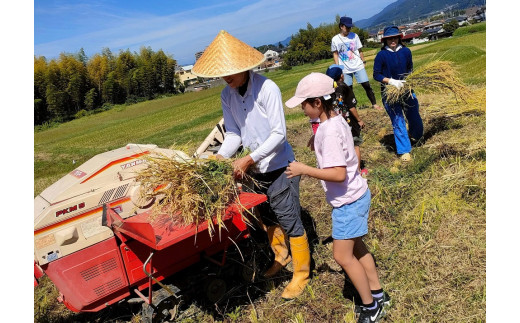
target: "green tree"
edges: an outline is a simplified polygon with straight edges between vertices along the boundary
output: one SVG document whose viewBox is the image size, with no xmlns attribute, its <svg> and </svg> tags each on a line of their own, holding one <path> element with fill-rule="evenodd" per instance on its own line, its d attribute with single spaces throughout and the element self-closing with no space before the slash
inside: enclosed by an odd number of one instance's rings
<svg viewBox="0 0 520 323">
<path fill-rule="evenodd" d="M 75 57 L 77 56 L 62 53 L 59 58 L 58 63 L 63 78 L 66 85 L 64 89 L 70 99 L 71 105 L 72 103 L 70 114 L 74 114 L 83 108 L 84 102 L 84 98 L 86 91 L 86 87 L 87 71 L 85 65 Z"/>
<path fill-rule="evenodd" d="M 117 72 L 113 71 L 108 74 L 106 79 L 103 83 L 102 91 L 102 99 L 103 103 L 121 103 L 121 98 L 125 96 L 117 81 L 116 73 Z"/>
<path fill-rule="evenodd" d="M 95 88 L 92 88 L 86 93 L 85 98 L 84 105 L 86 110 L 94 110 L 97 105 L 96 102 L 98 96 Z"/>
<path fill-rule="evenodd" d="M 124 103 L 127 97 L 133 94 L 132 89 L 135 88 L 135 75 L 134 71 L 137 67 L 137 63 L 134 56 L 130 52 L 127 48 L 126 52 L 121 50 L 119 54 L 116 59 L 115 66 L 115 80 L 123 91 L 114 98 L 118 101 L 112 103 Z"/>
<path fill-rule="evenodd" d="M 42 56 L 38 57 L 34 56 L 34 124 L 38 125 L 42 124 L 48 120 L 50 116 L 47 111 L 46 93 L 47 83 L 47 63 L 45 57 Z"/>
<path fill-rule="evenodd" d="M 47 121 L 48 119 L 47 113 L 47 109 L 43 99 L 34 99 L 34 125 L 40 125 Z"/>
<path fill-rule="evenodd" d="M 87 55 L 85 53 L 83 48 L 82 47 L 76 55 L 76 59 L 82 63 L 85 67 L 87 65 L 88 59 Z"/>
<path fill-rule="evenodd" d="M 70 99 L 65 90 L 68 83 L 62 72 L 61 68 L 55 60 L 51 60 L 48 65 L 46 76 L 47 83 L 45 95 L 47 105 L 51 118 L 55 118 L 58 120 L 66 120 L 70 114 L 69 108 L 71 105 Z"/>
<path fill-rule="evenodd" d="M 98 94 L 102 93 L 102 86 L 106 79 L 110 70 L 109 58 L 104 55 L 95 54 L 90 59 L 87 64 L 87 69 L 88 75 L 91 81 L 97 88 L 97 92 Z"/>
<path fill-rule="evenodd" d="M 455 19 L 453 19 L 447 23 L 443 25 L 443 28 L 445 32 L 453 33 L 458 27 L 459 29 L 458 21 Z"/>
<path fill-rule="evenodd" d="M 46 77 L 47 63 L 45 57 L 42 56 L 38 57 L 34 57 L 34 94 L 35 98 L 44 99 L 45 95 L 46 83 Z"/>
</svg>

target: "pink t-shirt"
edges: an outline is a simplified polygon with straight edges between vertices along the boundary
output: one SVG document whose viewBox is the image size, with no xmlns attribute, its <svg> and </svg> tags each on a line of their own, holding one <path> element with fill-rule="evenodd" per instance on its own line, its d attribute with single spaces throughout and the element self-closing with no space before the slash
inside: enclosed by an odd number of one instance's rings
<svg viewBox="0 0 520 323">
<path fill-rule="evenodd" d="M 337 207 L 354 202 L 362 196 L 368 188 L 367 181 L 358 173 L 358 160 L 355 152 L 353 138 L 347 123 L 340 114 L 321 123 L 315 135 L 314 143 L 318 166 L 321 169 L 339 166 L 346 166 L 347 175 L 345 181 L 341 182 L 335 182 L 321 181 L 323 187 L 325 191 L 327 200 L 333 207 Z"/>
</svg>

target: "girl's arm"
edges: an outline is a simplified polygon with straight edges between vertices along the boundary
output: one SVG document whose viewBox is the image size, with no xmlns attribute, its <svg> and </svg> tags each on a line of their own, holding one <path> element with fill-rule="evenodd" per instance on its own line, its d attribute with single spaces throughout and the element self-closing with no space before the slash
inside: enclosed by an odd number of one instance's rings
<svg viewBox="0 0 520 323">
<path fill-rule="evenodd" d="M 373 77 L 376 81 L 384 83 L 388 83 L 388 77 L 387 79 L 383 73 L 383 63 L 384 65 L 383 59 L 383 55 L 380 51 L 376 56 L 374 60 L 373 73 Z"/>
<path fill-rule="evenodd" d="M 333 57 L 335 64 L 338 64 L 339 56 L 338 51 L 334 51 L 333 53 Z"/>
<path fill-rule="evenodd" d="M 300 162 L 294 161 L 289 164 L 285 172 L 288 178 L 290 178 L 301 175 L 306 175 L 322 180 L 332 182 L 341 182 L 345 181 L 346 177 L 346 166 L 339 166 L 322 169 L 315 168 L 307 165 Z"/>
<path fill-rule="evenodd" d="M 364 122 L 361 119 L 357 111 L 356 107 L 353 107 L 349 109 L 350 114 L 351 114 L 358 123 L 361 128 L 364 128 L 365 126 Z"/>
</svg>

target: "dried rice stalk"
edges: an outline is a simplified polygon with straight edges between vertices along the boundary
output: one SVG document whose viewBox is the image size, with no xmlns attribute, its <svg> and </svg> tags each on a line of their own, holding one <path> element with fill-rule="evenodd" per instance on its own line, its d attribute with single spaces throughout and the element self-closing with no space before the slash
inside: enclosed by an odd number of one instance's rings
<svg viewBox="0 0 520 323">
<path fill-rule="evenodd" d="M 452 92 L 457 100 L 466 101 L 470 96 L 470 91 L 458 77 L 450 61 L 442 61 L 436 60 L 417 68 L 413 72 L 406 76 L 404 85 L 400 90 L 393 86 L 385 86 L 386 101 L 390 104 L 394 104 L 407 98 L 412 94 L 412 89 L 427 93 L 435 93 L 440 95 L 444 95 L 448 91 Z"/>
<path fill-rule="evenodd" d="M 188 160 L 181 160 L 177 158 L 160 155 L 147 157 L 147 167 L 137 174 L 137 179 L 141 184 L 141 198 L 145 200 L 155 199 L 152 209 L 151 221 L 159 214 L 167 213 L 173 223 L 182 225 L 199 224 L 206 220 L 208 227 L 211 237 L 215 231 L 214 220 L 216 221 L 219 231 L 225 226 L 223 220 L 226 208 L 234 202 L 238 203 L 240 212 L 246 209 L 240 206 L 238 198 L 239 192 L 233 176 L 233 168 L 229 159 L 221 161 L 195 158 Z M 243 217 L 244 221 L 248 222 L 247 218 Z"/>
</svg>

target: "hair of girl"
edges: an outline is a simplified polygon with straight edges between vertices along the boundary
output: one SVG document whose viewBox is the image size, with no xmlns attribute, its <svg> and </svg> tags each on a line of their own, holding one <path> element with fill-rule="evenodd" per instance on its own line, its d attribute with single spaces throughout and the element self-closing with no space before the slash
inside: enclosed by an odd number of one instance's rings
<svg viewBox="0 0 520 323">
<path fill-rule="evenodd" d="M 323 109 L 328 119 L 329 118 L 331 117 L 331 112 L 334 111 L 334 106 L 333 102 L 335 101 L 335 93 L 331 93 L 333 94 L 330 94 L 330 98 L 327 100 L 324 99 L 324 97 L 308 98 L 304 101 L 306 101 L 314 106 L 314 102 L 317 100 L 320 100 L 322 104 Z"/>
</svg>

